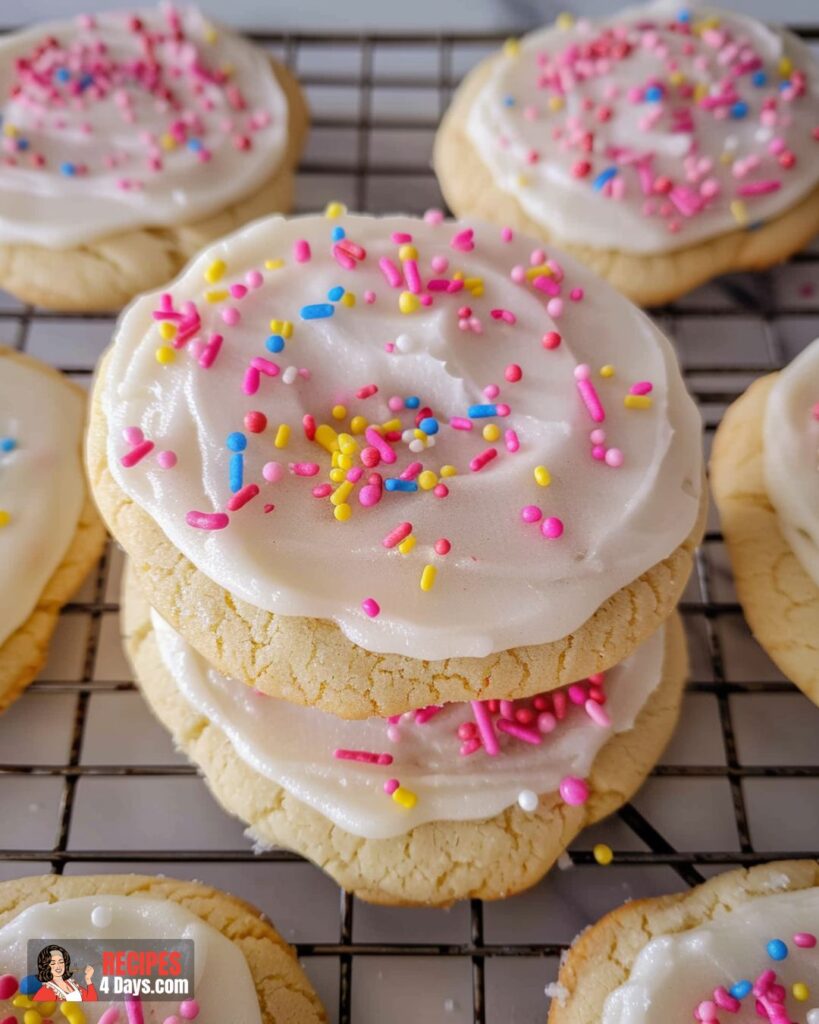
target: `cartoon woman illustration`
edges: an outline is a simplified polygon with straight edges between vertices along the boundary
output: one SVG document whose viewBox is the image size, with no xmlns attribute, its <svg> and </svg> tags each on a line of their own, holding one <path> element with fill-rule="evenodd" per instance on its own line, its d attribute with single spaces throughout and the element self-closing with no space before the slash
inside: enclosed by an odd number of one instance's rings
<svg viewBox="0 0 819 1024">
<path fill-rule="evenodd" d="M 91 965 L 85 967 L 85 989 L 72 980 L 71 961 L 67 950 L 56 944 L 43 948 L 38 955 L 37 976 L 42 984 L 39 990 L 32 997 L 34 1001 L 47 1002 L 67 1002 L 98 1001 L 98 995 L 92 983 L 94 969 Z"/>
</svg>

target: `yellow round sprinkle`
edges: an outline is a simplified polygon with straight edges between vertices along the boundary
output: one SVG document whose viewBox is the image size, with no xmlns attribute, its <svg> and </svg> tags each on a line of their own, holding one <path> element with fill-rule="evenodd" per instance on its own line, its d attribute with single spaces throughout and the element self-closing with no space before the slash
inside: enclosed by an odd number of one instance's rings
<svg viewBox="0 0 819 1024">
<path fill-rule="evenodd" d="M 347 408 L 343 405 L 339 404 L 332 407 L 332 416 L 337 420 L 342 420 L 346 417 L 347 413 Z"/>
<path fill-rule="evenodd" d="M 549 109 L 554 112 L 562 110 L 564 106 L 564 101 L 562 97 L 558 96 L 551 96 L 548 101 Z"/>
<path fill-rule="evenodd" d="M 281 269 L 284 265 L 284 260 L 280 258 L 271 259 L 265 260 L 264 265 L 266 270 L 274 270 Z"/>
<path fill-rule="evenodd" d="M 155 354 L 156 361 L 161 365 L 168 365 L 174 362 L 175 358 L 175 352 L 172 347 L 163 345 L 157 348 Z"/>
<path fill-rule="evenodd" d="M 403 555 L 409 554 L 415 546 L 417 542 L 415 536 L 411 534 L 402 541 L 398 546 L 399 552 Z"/>
<path fill-rule="evenodd" d="M 458 472 L 454 466 L 448 464 L 441 467 L 440 473 L 441 477 L 447 478 L 455 476 Z"/>
<path fill-rule="evenodd" d="M 329 475 L 331 482 L 340 483 L 346 479 L 346 470 L 338 467 L 330 470 Z"/>
<path fill-rule="evenodd" d="M 352 514 L 352 510 L 350 505 L 346 503 L 342 503 L 334 507 L 334 516 L 337 521 L 341 522 L 345 522 L 349 520 Z"/>
<path fill-rule="evenodd" d="M 599 372 L 601 377 L 606 379 L 611 378 L 615 375 L 615 367 L 609 364 L 605 364 L 607 365 L 602 366 Z"/>
<path fill-rule="evenodd" d="M 358 435 L 363 434 L 368 425 L 367 419 L 363 416 L 358 415 L 352 418 L 350 424 L 350 429 L 353 435 Z"/>
<path fill-rule="evenodd" d="M 226 263 L 220 259 L 216 259 L 210 263 L 204 272 L 204 278 L 209 284 L 214 284 L 220 280 L 224 274 L 226 269 Z"/>
<path fill-rule="evenodd" d="M 279 424 L 275 437 L 274 442 L 275 447 L 280 449 L 286 447 L 289 441 L 291 429 L 288 424 Z"/>
<path fill-rule="evenodd" d="M 213 26 L 208 25 L 204 31 L 204 41 L 210 45 L 214 44 L 219 38 L 218 33 Z"/>
<path fill-rule="evenodd" d="M 29 1009 L 24 1013 L 23 1020 L 23 1024 L 42 1024 L 43 1017 L 34 1009 Z"/>
<path fill-rule="evenodd" d="M 28 1008 L 33 1005 L 33 1001 L 24 995 L 17 995 L 12 1001 L 12 1005 L 18 1008 Z"/>
<path fill-rule="evenodd" d="M 162 321 L 159 325 L 158 330 L 161 338 L 165 341 L 170 341 L 177 335 L 177 329 L 176 325 L 169 321 Z"/>
<path fill-rule="evenodd" d="M 438 480 L 437 476 L 433 471 L 425 470 L 418 477 L 419 486 L 424 490 L 430 490 L 437 484 Z"/>
<path fill-rule="evenodd" d="M 163 149 L 167 151 L 170 151 L 175 149 L 177 145 L 175 138 L 169 133 L 164 133 L 160 139 L 160 143 Z"/>
<path fill-rule="evenodd" d="M 11 520 L 11 516 L 9 512 L 0 508 L 0 528 L 7 526 Z"/>
<path fill-rule="evenodd" d="M 595 845 L 593 848 L 593 854 L 595 861 L 599 864 L 604 866 L 608 865 L 612 862 L 614 855 L 612 850 L 608 845 L 600 843 Z"/>
<path fill-rule="evenodd" d="M 548 470 L 544 466 L 540 465 L 534 469 L 534 479 L 539 486 L 546 487 L 550 485 L 551 481 L 551 476 Z"/>
<path fill-rule="evenodd" d="M 463 280 L 464 276 L 463 272 L 458 270 L 451 275 L 454 280 Z"/>
<path fill-rule="evenodd" d="M 343 306 L 350 308 L 354 307 L 356 303 L 356 297 L 354 293 L 347 291 L 342 297 L 340 301 Z"/>
<path fill-rule="evenodd" d="M 342 203 L 338 201 L 333 201 L 328 203 L 325 209 L 325 217 L 329 219 L 335 219 L 343 215 L 347 212 L 347 207 Z"/>
<path fill-rule="evenodd" d="M 520 41 L 516 38 L 509 38 L 504 42 L 503 51 L 504 55 L 509 58 L 515 58 L 520 52 Z"/>
<path fill-rule="evenodd" d="M 338 468 L 345 470 L 345 472 L 352 468 L 354 462 L 353 455 L 342 452 L 338 459 Z"/>
<path fill-rule="evenodd" d="M 16 137 L 18 133 L 17 127 L 12 124 L 6 124 L 3 128 L 3 132 L 5 136 L 10 137 Z"/>
<path fill-rule="evenodd" d="M 810 996 L 810 991 L 807 985 L 802 982 L 798 982 L 793 985 L 792 990 L 793 996 L 797 1001 L 804 1002 L 808 1000 Z"/>
<path fill-rule="evenodd" d="M 392 799 L 401 806 L 407 809 L 413 808 L 417 802 L 417 794 L 400 786 L 392 793 Z"/>
<path fill-rule="evenodd" d="M 422 591 L 427 592 L 431 590 L 435 582 L 437 571 L 437 567 L 431 564 L 427 564 L 422 571 L 420 582 L 420 587 Z"/>
<path fill-rule="evenodd" d="M 402 313 L 407 314 L 415 312 L 419 307 L 420 303 L 418 297 L 414 294 L 408 291 L 403 291 L 399 298 L 399 308 Z"/>
<path fill-rule="evenodd" d="M 568 12 L 561 12 L 557 17 L 555 23 L 557 28 L 564 31 L 573 27 L 575 20 L 573 16 Z"/>
<path fill-rule="evenodd" d="M 681 72 L 677 71 L 673 72 L 669 75 L 669 81 L 671 85 L 676 86 L 682 85 L 686 80 L 686 76 Z"/>
<path fill-rule="evenodd" d="M 495 424 L 487 424 L 483 429 L 482 433 L 484 440 L 491 442 L 497 441 L 501 435 L 501 429 Z"/>
<path fill-rule="evenodd" d="M 398 253 L 400 261 L 411 260 L 418 260 L 418 251 L 415 246 L 408 244 L 404 244 L 399 247 Z"/>
</svg>

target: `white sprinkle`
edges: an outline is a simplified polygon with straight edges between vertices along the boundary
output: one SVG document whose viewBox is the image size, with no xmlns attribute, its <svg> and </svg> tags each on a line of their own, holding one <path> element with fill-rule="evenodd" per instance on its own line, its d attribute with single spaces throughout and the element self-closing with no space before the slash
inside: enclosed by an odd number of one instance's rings
<svg viewBox="0 0 819 1024">
<path fill-rule="evenodd" d="M 294 366 L 288 366 L 284 371 L 282 375 L 282 381 L 286 384 L 290 384 L 294 382 L 298 375 L 298 369 Z"/>
<path fill-rule="evenodd" d="M 411 352 L 415 346 L 412 339 L 408 334 L 401 334 L 396 338 L 395 345 L 399 352 L 406 353 Z"/>
<path fill-rule="evenodd" d="M 92 910 L 91 917 L 91 921 L 93 926 L 100 929 L 107 928 L 112 923 L 113 915 L 111 908 L 103 905 L 99 905 Z"/>
<path fill-rule="evenodd" d="M 532 813 L 537 809 L 539 802 L 538 794 L 531 790 L 524 790 L 519 793 L 518 799 L 518 803 L 522 810 L 528 813 Z"/>
</svg>

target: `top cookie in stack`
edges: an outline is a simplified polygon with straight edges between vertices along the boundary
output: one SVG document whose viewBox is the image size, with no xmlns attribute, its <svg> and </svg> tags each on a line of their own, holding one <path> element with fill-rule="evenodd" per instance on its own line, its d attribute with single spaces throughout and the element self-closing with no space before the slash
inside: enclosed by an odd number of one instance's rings
<svg viewBox="0 0 819 1024">
<path fill-rule="evenodd" d="M 125 313 L 97 380 L 89 441 L 89 471 L 98 503 L 113 532 L 132 557 L 137 579 L 150 603 L 214 668 L 261 691 L 349 718 L 395 715 L 436 702 L 531 696 L 606 669 L 626 657 L 667 619 L 680 596 L 702 528 L 704 502 L 699 415 L 685 390 L 670 344 L 644 315 L 583 267 L 507 230 L 445 221 L 434 213 L 422 219 L 348 216 L 335 205 L 329 218 L 270 219 L 250 226 L 205 251 L 165 293 L 142 297 Z"/>
</svg>

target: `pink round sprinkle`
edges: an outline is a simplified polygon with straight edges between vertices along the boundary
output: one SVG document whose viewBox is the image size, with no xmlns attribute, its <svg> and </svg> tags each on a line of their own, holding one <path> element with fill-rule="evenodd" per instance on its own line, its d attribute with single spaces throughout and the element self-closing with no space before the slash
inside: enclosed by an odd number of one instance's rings
<svg viewBox="0 0 819 1024">
<path fill-rule="evenodd" d="M 424 214 L 424 220 L 427 224 L 438 225 L 442 223 L 444 219 L 443 211 L 437 208 L 429 208 Z"/>
<path fill-rule="evenodd" d="M 706 1022 L 717 1021 L 717 1008 L 714 1002 L 710 1000 L 705 1000 L 700 1003 L 696 1009 L 695 1014 L 701 1022 Z"/>
<path fill-rule="evenodd" d="M 512 268 L 510 275 L 513 282 L 520 284 L 525 280 L 526 274 L 525 267 L 517 265 Z"/>
<path fill-rule="evenodd" d="M 199 1013 L 200 1009 L 198 1002 L 192 999 L 183 1001 L 179 1007 L 179 1015 L 185 1020 L 195 1020 Z"/>
<path fill-rule="evenodd" d="M 546 253 L 541 249 L 535 249 L 530 255 L 530 264 L 533 266 L 538 266 L 546 261 Z"/>
<path fill-rule="evenodd" d="M 542 711 L 537 718 L 537 726 L 539 731 L 544 734 L 551 733 L 557 726 L 557 719 L 550 711 Z"/>
<path fill-rule="evenodd" d="M 388 408 L 392 411 L 398 411 L 404 408 L 404 400 L 399 396 L 391 396 L 388 401 Z"/>
<path fill-rule="evenodd" d="M 554 350 L 561 344 L 562 338 L 558 332 L 554 331 L 550 331 L 543 335 L 542 342 L 543 347 L 548 350 Z"/>
<path fill-rule="evenodd" d="M 123 437 L 126 442 L 131 445 L 136 445 L 141 444 L 144 439 L 143 431 L 139 427 L 133 426 L 123 429 Z"/>
<path fill-rule="evenodd" d="M 576 287 L 570 291 L 569 296 L 572 301 L 581 301 L 584 296 L 584 292 L 582 288 Z"/>
<path fill-rule="evenodd" d="M 366 290 L 363 296 L 366 304 L 373 304 L 376 299 L 376 293 L 370 290 Z"/>
<path fill-rule="evenodd" d="M 377 617 L 380 613 L 380 606 L 374 598 L 369 597 L 364 599 L 361 606 L 366 615 L 372 618 Z"/>
<path fill-rule="evenodd" d="M 267 423 L 267 418 L 265 414 L 259 411 L 249 411 L 244 418 L 244 424 L 246 429 L 252 433 L 261 433 L 266 429 Z"/>
<path fill-rule="evenodd" d="M 523 374 L 521 367 L 517 364 L 509 364 L 506 368 L 504 374 L 506 380 L 511 383 L 521 381 Z"/>
<path fill-rule="evenodd" d="M 175 467 L 178 461 L 176 453 L 170 450 L 165 450 L 157 453 L 157 461 L 161 468 L 166 469 L 170 469 Z"/>
<path fill-rule="evenodd" d="M 171 1015 L 163 1020 L 162 1024 L 180 1024 L 180 1019 L 175 1015 Z M 119 1020 L 118 1016 L 115 1020 Z"/>
<path fill-rule="evenodd" d="M 400 784 L 399 780 L 395 779 L 390 779 L 385 782 L 383 787 L 384 791 L 387 795 L 391 795 L 399 788 Z"/>
<path fill-rule="evenodd" d="M 465 722 L 458 726 L 457 734 L 459 738 L 465 741 L 474 738 L 477 734 L 477 725 L 473 722 Z"/>
<path fill-rule="evenodd" d="M 484 395 L 489 399 L 493 399 L 497 397 L 500 392 L 500 390 L 498 386 L 494 384 L 491 384 L 486 386 L 483 390 Z"/>
<path fill-rule="evenodd" d="M 312 495 L 317 498 L 320 499 L 327 497 L 332 493 L 333 487 L 329 482 L 315 486 L 312 490 Z M 366 488 L 362 489 L 366 491 Z"/>
<path fill-rule="evenodd" d="M 272 461 L 267 463 L 263 466 L 262 473 L 265 480 L 272 483 L 276 482 L 282 479 L 284 472 L 283 468 L 278 462 Z"/>
<path fill-rule="evenodd" d="M 434 495 L 439 498 L 446 498 L 449 494 L 449 489 L 444 483 L 439 483 L 434 487 L 433 492 Z"/>
<path fill-rule="evenodd" d="M 557 539 L 564 533 L 564 523 L 557 517 L 548 517 L 541 523 L 541 531 L 544 537 L 548 539 Z"/>
<path fill-rule="evenodd" d="M 441 556 L 447 555 L 451 549 L 451 542 L 446 538 L 439 538 L 435 543 L 434 548 L 436 553 Z"/>
<path fill-rule="evenodd" d="M 605 461 L 607 465 L 613 468 L 618 468 L 623 465 L 624 457 L 622 451 L 617 448 L 609 448 L 605 454 Z"/>
<path fill-rule="evenodd" d="M 796 946 L 800 948 L 814 948 L 817 944 L 817 937 L 813 933 L 803 932 L 794 934 L 793 941 Z"/>
<path fill-rule="evenodd" d="M 576 806 L 584 804 L 588 800 L 589 794 L 589 788 L 587 782 L 583 779 L 577 777 L 567 776 L 560 782 L 559 789 L 560 794 L 564 802 L 572 806 Z"/>
<path fill-rule="evenodd" d="M 576 683 L 570 685 L 568 689 L 568 696 L 571 703 L 577 706 L 584 705 L 586 698 L 586 691 L 582 684 Z"/>
<path fill-rule="evenodd" d="M 548 315 L 554 319 L 558 319 L 562 315 L 564 303 L 562 299 L 558 297 L 554 297 L 549 300 L 546 307 Z"/>
<path fill-rule="evenodd" d="M 605 431 L 601 428 L 596 428 L 590 432 L 590 439 L 593 445 L 600 445 L 604 444 L 606 437 Z"/>
<path fill-rule="evenodd" d="M 578 364 L 574 370 L 574 376 L 577 381 L 581 381 L 588 380 L 591 374 L 590 367 L 586 364 Z"/>
<path fill-rule="evenodd" d="M 17 979 L 14 975 L 9 974 L 0 976 L 0 1001 L 10 1000 L 14 996 L 18 989 L 19 984 Z"/>
<path fill-rule="evenodd" d="M 448 269 L 449 263 L 448 259 L 444 256 L 438 255 L 431 258 L 431 267 L 434 272 L 439 273 L 444 273 Z"/>
<path fill-rule="evenodd" d="M 521 517 L 525 523 L 536 523 L 540 521 L 542 517 L 542 511 L 537 505 L 529 505 L 522 508 L 521 513 Z"/>
<path fill-rule="evenodd" d="M 371 446 L 367 446 L 360 452 L 360 458 L 363 464 L 368 468 L 373 468 L 379 464 L 381 457 L 377 449 Z"/>
<path fill-rule="evenodd" d="M 505 242 L 511 242 L 514 236 L 511 228 L 507 227 L 503 227 L 501 230 L 501 239 Z"/>
<path fill-rule="evenodd" d="M 222 318 L 225 323 L 231 326 L 238 324 L 241 318 L 241 315 L 238 309 L 234 307 L 227 307 L 222 310 L 221 315 Z"/>
<path fill-rule="evenodd" d="M 254 289 L 260 287 L 263 283 L 263 276 L 261 272 L 257 270 L 250 270 L 245 276 L 245 280 L 248 287 Z"/>
<path fill-rule="evenodd" d="M 604 461 L 606 456 L 606 448 L 602 445 L 593 445 L 591 453 L 593 458 L 599 461 Z"/>
<path fill-rule="evenodd" d="M 235 283 L 230 286 L 229 291 L 232 297 L 236 299 L 243 299 L 247 294 L 248 290 L 246 286 L 240 283 Z"/>
</svg>

